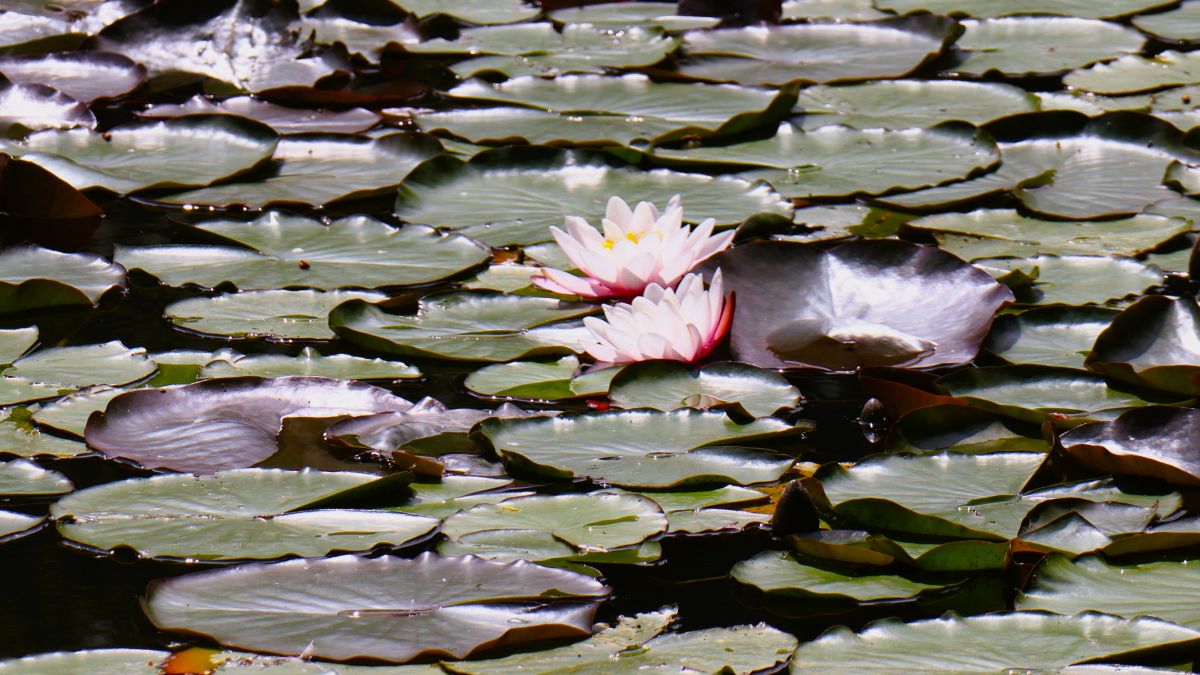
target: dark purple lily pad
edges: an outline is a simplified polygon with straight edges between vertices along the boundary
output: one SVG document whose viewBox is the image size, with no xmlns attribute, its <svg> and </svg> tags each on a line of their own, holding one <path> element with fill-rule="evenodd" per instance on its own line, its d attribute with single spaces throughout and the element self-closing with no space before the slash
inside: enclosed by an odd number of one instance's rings
<svg viewBox="0 0 1200 675">
<path fill-rule="evenodd" d="M 0 154 L 0 246 L 22 242 L 29 242 L 54 249 L 72 251 L 83 247 L 100 225 L 102 211 L 89 199 L 76 189 L 47 170 L 35 164 Z"/>
<path fill-rule="evenodd" d="M 811 367 L 844 372 L 862 366 L 887 366 L 924 368 L 969 362 L 975 357 L 998 309 L 1014 300 L 1011 292 L 982 271 L 941 250 L 898 241 L 872 240 L 846 243 L 825 251 L 810 245 L 781 242 L 752 243 L 721 253 L 709 266 L 723 269 L 726 286 L 738 296 L 731 332 L 733 358 L 762 367 Z"/>
<path fill-rule="evenodd" d="M 1149 406 L 1125 412 L 1112 421 L 1082 425 L 1062 435 L 1059 440 L 1062 450 L 1071 458 L 1090 469 L 1119 476 L 1141 476 L 1161 479 L 1171 483 L 1195 487 L 1200 485 L 1200 410 L 1168 406 Z"/>
<path fill-rule="evenodd" d="M 240 377 L 204 381 L 178 388 L 137 390 L 114 398 L 104 412 L 93 413 L 84 432 L 88 444 L 108 456 L 131 459 L 146 467 L 203 473 L 253 466 L 271 457 L 278 450 L 277 439 L 286 418 L 334 419 L 410 409 L 413 404 L 380 388 L 360 382 L 317 377 Z"/>
<path fill-rule="evenodd" d="M 1137 385 L 1147 385 L 1158 389 L 1190 395 L 1200 394 L 1200 348 L 1200 307 L 1192 298 L 1173 298 L 1155 295 L 1142 298 L 1116 316 L 1108 327 L 1099 334 L 1085 363 L 1087 369 Z"/>
</svg>

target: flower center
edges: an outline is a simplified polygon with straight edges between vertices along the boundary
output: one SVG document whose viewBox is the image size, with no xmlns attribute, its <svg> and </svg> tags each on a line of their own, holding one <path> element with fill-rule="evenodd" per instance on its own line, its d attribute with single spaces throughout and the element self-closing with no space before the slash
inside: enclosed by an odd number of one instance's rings
<svg viewBox="0 0 1200 675">
<path fill-rule="evenodd" d="M 624 238 L 636 244 L 639 242 L 639 237 L 637 233 L 629 232 L 624 235 Z M 616 242 L 614 240 L 606 238 L 603 242 L 603 247 L 607 250 L 613 250 Z"/>
</svg>

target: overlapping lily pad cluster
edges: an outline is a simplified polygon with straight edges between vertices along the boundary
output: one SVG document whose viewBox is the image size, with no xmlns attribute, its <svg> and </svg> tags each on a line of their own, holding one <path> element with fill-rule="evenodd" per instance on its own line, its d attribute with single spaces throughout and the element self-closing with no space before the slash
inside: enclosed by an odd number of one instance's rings
<svg viewBox="0 0 1200 675">
<path fill-rule="evenodd" d="M 13 582 L 0 612 L 0 673 L 321 672 L 456 673 L 1044 670 L 1193 665 L 1199 649 L 1200 500 L 1200 259 L 1192 253 L 1200 191 L 1198 4 L 1165 0 L 811 0 L 715 3 L 379 0 L 13 0 L 0 16 L 0 573 Z M 689 15 L 702 4 L 725 7 L 725 17 Z"/>
</svg>

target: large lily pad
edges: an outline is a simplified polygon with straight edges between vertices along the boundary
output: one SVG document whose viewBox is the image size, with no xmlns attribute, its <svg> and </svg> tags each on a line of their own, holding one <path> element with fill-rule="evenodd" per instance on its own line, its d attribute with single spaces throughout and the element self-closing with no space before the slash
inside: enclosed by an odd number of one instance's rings
<svg viewBox="0 0 1200 675">
<path fill-rule="evenodd" d="M 9 136 L 21 136 L 33 131 L 73 129 L 77 128 L 90 129 L 96 127 L 96 119 L 86 105 L 48 86 L 37 84 L 22 85 L 11 83 L 0 75 L 0 130 Z"/>
<path fill-rule="evenodd" d="M 243 290 L 286 288 L 374 288 L 435 282 L 482 263 L 491 253 L 465 236 L 443 235 L 428 227 L 408 226 L 399 229 L 365 216 L 350 216 L 325 225 L 316 221 L 273 211 L 247 223 L 220 221 L 202 223 L 198 229 L 232 240 L 248 248 L 197 246 L 118 247 L 114 258 L 128 269 L 143 269 L 172 286 L 192 284 L 210 289 L 226 281 Z"/>
<path fill-rule="evenodd" d="M 90 254 L 69 254 L 33 246 L 17 246 L 0 250 L 0 315 L 19 312 L 35 308 L 71 305 L 95 305 L 106 292 L 124 285 L 126 271 L 122 266 L 111 263 L 102 257 Z"/>
<path fill-rule="evenodd" d="M 11 415 L 4 419 L 0 419 L 0 454 L 24 457 L 49 456 L 56 457 L 68 457 L 88 453 L 88 448 L 82 443 L 43 433 L 26 421 L 22 421 Z"/>
<path fill-rule="evenodd" d="M 1111 421 L 1085 425 L 1072 430 L 1059 438 L 1063 451 L 1080 463 L 1095 470 L 1118 475 L 1149 476 L 1188 486 L 1200 485 L 1200 460 L 1195 439 L 1200 432 L 1200 412 L 1192 409 L 1163 406 L 1150 406 L 1141 409 L 1128 411 Z"/>
<path fill-rule="evenodd" d="M 205 381 L 177 388 L 136 390 L 112 399 L 104 413 L 92 415 L 85 430 L 88 444 L 111 457 L 124 457 L 151 468 L 159 467 L 199 473 L 252 466 L 272 456 L 277 450 L 276 438 L 287 418 L 339 418 L 406 409 L 412 404 L 382 389 L 359 382 L 309 377 L 260 378 L 244 377 Z"/>
<path fill-rule="evenodd" d="M 422 298 L 415 315 L 392 315 L 365 301 L 344 303 L 330 314 L 330 326 L 343 338 L 380 351 L 417 356 L 462 360 L 505 361 L 532 355 L 577 351 L 577 341 L 588 333 L 575 323 L 564 326 L 546 326 L 552 322 L 579 317 L 594 311 L 592 306 L 560 302 L 556 299 L 472 292 L 457 292 Z"/>
<path fill-rule="evenodd" d="M 539 13 L 536 9 L 518 0 L 467 0 L 448 3 L 441 0 L 391 0 L 393 4 L 399 6 L 418 17 L 424 17 L 442 14 L 473 24 L 486 25 L 514 23 L 534 18 Z"/>
<path fill-rule="evenodd" d="M 20 496 L 20 497 L 58 495 L 73 491 L 74 485 L 68 478 L 59 472 L 45 469 L 26 459 L 17 459 L 6 462 L 0 462 L 0 494 L 5 497 Z"/>
<path fill-rule="evenodd" d="M 707 408 L 722 406 L 737 407 L 755 417 L 766 417 L 784 408 L 796 407 L 801 401 L 800 392 L 778 373 L 735 362 L 720 362 L 708 364 L 695 371 L 677 361 L 654 361 L 628 365 L 612 379 L 609 393 L 612 402 L 623 408 L 649 407 L 664 410 L 672 410 L 684 407 Z"/>
<path fill-rule="evenodd" d="M 974 406 L 1030 422 L 1039 423 L 1052 416 L 1061 420 L 1086 421 L 1101 416 L 1111 417 L 1118 410 L 1147 405 L 1147 401 L 1139 396 L 1111 388 L 1103 377 L 1073 369 L 1030 365 L 979 368 L 964 370 L 939 380 L 938 384 L 955 397 Z"/>
<path fill-rule="evenodd" d="M 1068 305 L 1101 304 L 1142 293 L 1145 289 L 1163 282 L 1163 272 L 1156 267 L 1136 260 L 1103 256 L 1066 255 L 1062 256 L 1036 255 L 1025 259 L 1007 258 L 991 258 L 975 261 L 977 266 L 1001 278 L 1011 274 L 1022 274 L 1033 281 L 1032 285 L 1018 289 L 1017 299 L 1024 303 L 1049 305 L 1054 304 Z"/>
<path fill-rule="evenodd" d="M 1097 337 L 1085 365 L 1091 370 L 1132 383 L 1189 395 L 1200 393 L 1200 382 L 1196 382 L 1200 367 L 1200 309 L 1192 298 L 1172 298 L 1154 295 L 1142 298 L 1124 310 Z"/>
<path fill-rule="evenodd" d="M 32 348 L 38 342 L 39 332 L 36 327 L 26 327 L 28 328 L 0 329 L 0 366 L 12 363 Z"/>
<path fill-rule="evenodd" d="M 91 675 L 102 672 L 119 672 L 125 675 L 158 675 L 162 672 L 159 665 L 170 656 L 170 652 L 141 649 L 97 649 L 72 652 L 53 652 L 0 661 L 0 674 L 7 675 Z"/>
<path fill-rule="evenodd" d="M 49 55 L 29 55 L 0 57 L 0 74 L 16 83 L 48 85 L 79 101 L 88 102 L 103 98 L 112 98 L 129 92 L 141 84 L 145 77 L 145 69 L 123 55 L 103 52 L 63 52 Z"/>
<path fill-rule="evenodd" d="M 205 364 L 198 375 L 204 378 L 250 375 L 264 377 L 297 376 L 312 376 L 345 379 L 368 380 L 395 380 L 415 378 L 422 376 L 418 368 L 403 363 L 378 359 L 368 359 L 347 354 L 333 354 L 326 357 L 310 347 L 305 347 L 297 357 L 270 354 L 237 357 L 230 360 L 218 359 Z"/>
<path fill-rule="evenodd" d="M 795 113 L 803 113 L 792 123 L 806 130 L 829 125 L 844 125 L 860 129 L 876 128 L 899 129 L 934 126 L 946 121 L 958 121 L 981 124 L 1007 116 L 1035 111 L 1038 107 L 1037 98 L 1018 88 L 1007 84 L 941 80 L 884 80 L 851 85 L 816 85 L 802 90 L 795 106 Z"/>
<path fill-rule="evenodd" d="M 1178 8 L 1168 11 L 1149 15 L 1133 17 L 1131 21 L 1134 26 L 1160 39 L 1178 41 L 1194 41 L 1200 38 L 1200 8 L 1191 3 L 1182 3 Z"/>
<path fill-rule="evenodd" d="M 774 418 L 764 418 L 739 426 L 722 413 L 680 410 L 671 412 L 638 411 L 512 420 L 488 420 L 480 427 L 504 461 L 511 466 L 560 479 L 586 477 L 609 484 L 636 487 L 667 487 L 696 482 L 758 483 L 776 480 L 791 464 L 793 459 L 769 451 L 729 446 L 810 429 L 806 424 L 794 427 Z"/>
<path fill-rule="evenodd" d="M 857 672 L 894 672 L 898 670 L 941 670 L 951 663 L 956 672 L 992 672 L 1030 669 L 1057 668 L 1098 660 L 1111 660 L 1160 650 L 1189 649 L 1200 637 L 1198 631 L 1154 618 L 1125 619 L 1101 614 L 1062 616 L 1037 612 L 1006 612 L 969 617 L 948 615 L 943 618 L 904 623 L 892 618 L 874 622 L 858 634 L 843 626 L 797 648 L 792 664 L 793 670 L 830 671 L 849 668 Z"/>
<path fill-rule="evenodd" d="M 343 65 L 331 56 L 305 56 L 307 45 L 294 24 L 299 17 L 293 5 L 253 2 L 245 0 L 222 0 L 196 5 L 184 0 L 170 0 L 151 5 L 108 26 L 93 41 L 99 48 L 124 54 L 145 66 L 152 77 L 171 75 L 206 81 L 214 89 L 222 93 L 255 92 L 286 87 L 309 87 Z"/>
<path fill-rule="evenodd" d="M 103 384 L 108 385 L 124 385 L 148 378 L 157 370 L 156 364 L 147 358 L 145 348 L 130 349 L 120 342 L 114 341 L 101 344 L 58 347 L 38 351 L 18 360 L 6 368 L 0 366 L 0 373 L 5 377 L 12 377 L 74 389 Z"/>
<path fill-rule="evenodd" d="M 915 582 L 899 575 L 879 574 L 850 575 L 802 563 L 788 552 L 766 551 L 734 565 L 730 573 L 732 580 L 765 594 L 773 609 L 790 616 L 800 616 L 850 610 L 861 604 L 882 603 L 892 604 L 902 601 L 914 599 L 922 593 L 943 589 L 947 584 Z"/>
<path fill-rule="evenodd" d="M 448 672 L 464 675 L 513 675 L 532 672 L 555 673 L 567 664 L 582 671 L 645 672 L 683 671 L 688 672 L 725 672 L 741 674 L 768 670 L 788 660 L 796 642 L 794 637 L 764 624 L 705 629 L 678 633 L 665 632 L 677 614 L 672 608 L 660 611 L 620 618 L 616 625 L 605 628 L 585 641 L 558 648 L 481 661 L 445 662 L 441 664 Z"/>
<path fill-rule="evenodd" d="M 1099 94 L 1129 94 L 1160 89 L 1165 87 L 1200 83 L 1200 55 L 1190 52 L 1166 51 L 1151 57 L 1129 55 L 1108 63 L 1101 63 L 1088 68 L 1071 72 L 1064 79 L 1064 84 L 1079 90 Z"/>
<path fill-rule="evenodd" d="M 901 13 L 923 10 L 941 14 L 982 18 L 1029 14 L 1046 14 L 1087 18 L 1116 18 L 1172 4 L 1166 0 L 960 0 L 878 0 L 877 5 L 880 9 Z"/>
<path fill-rule="evenodd" d="M 1031 364 L 1072 368 L 1081 368 L 1098 335 L 1108 327 L 1118 312 L 1111 309 L 1096 307 L 1051 306 L 1031 309 L 1016 315 L 1004 315 L 997 318 L 984 344 L 985 349 L 1012 364 Z"/>
<path fill-rule="evenodd" d="M 392 510 L 436 517 L 444 519 L 462 510 L 481 504 L 491 504 L 518 497 L 531 496 L 533 492 L 512 490 L 510 479 L 473 476 L 458 476 L 448 475 L 441 477 L 438 482 L 416 482 L 409 485 L 413 495 L 406 500 L 402 506 L 392 507 Z"/>
<path fill-rule="evenodd" d="M 248 565 L 174 578 L 151 587 L 146 604 L 147 615 L 161 629 L 204 633 L 226 645 L 284 654 L 343 660 L 360 657 L 396 662 L 407 661 L 423 654 L 461 658 L 492 646 L 559 637 L 588 636 L 597 603 L 609 593 L 607 587 L 583 575 L 539 566 L 521 561 L 502 565 L 473 557 L 443 558 L 426 553 L 414 559 L 342 557 Z M 277 606 L 287 606 L 293 621 L 279 622 Z"/>
<path fill-rule="evenodd" d="M 403 181 L 410 171 L 423 161 L 439 153 L 441 148 L 437 141 L 425 135 L 399 133 L 374 139 L 349 134 L 302 134 L 281 139 L 273 155 L 274 171 L 264 179 L 253 182 L 227 184 L 175 194 L 161 199 L 166 203 L 221 206 L 240 205 L 257 208 L 277 203 L 293 203 L 323 205 L 345 200 L 377 196 L 386 193 Z"/>
<path fill-rule="evenodd" d="M 1086 611 L 1101 612 L 1128 617 L 1149 616 L 1193 628 L 1200 626 L 1200 615 L 1193 597 L 1198 568 L 1187 561 L 1166 561 L 1124 565 L 1110 565 L 1098 556 L 1088 556 L 1073 562 L 1067 556 L 1055 555 L 1048 558 L 1038 567 L 1032 585 L 1015 599 L 1016 608 L 1023 610 L 1045 610 L 1065 614 L 1073 614 Z"/>
<path fill-rule="evenodd" d="M 566 7 L 550 12 L 549 17 L 553 22 L 566 24 L 581 23 L 607 28 L 620 29 L 633 26 L 658 27 L 670 31 L 680 31 L 692 29 L 712 28 L 721 22 L 718 17 L 698 16 L 679 16 L 677 3 L 667 2 L 601 2 L 603 3 L 572 7 Z"/>
<path fill-rule="evenodd" d="M 813 367 L 847 371 L 862 365 L 887 365 L 925 367 L 967 362 L 975 356 L 997 309 L 1013 299 L 1009 291 L 969 265 L 937 249 L 887 241 L 864 241 L 844 244 L 827 251 L 805 245 L 775 242 L 744 245 L 719 255 L 714 264 L 722 268 L 728 288 L 737 293 L 738 303 L 730 333 L 733 357 L 762 367 Z M 796 288 L 814 289 L 809 293 L 795 293 Z"/>
<path fill-rule="evenodd" d="M 942 404 L 918 408 L 900 416 L 888 434 L 885 446 L 888 452 L 907 452 L 921 454 L 946 451 L 977 454 L 1001 452 L 1048 452 L 1051 446 L 1036 428 L 991 412 L 955 404 Z"/>
<path fill-rule="evenodd" d="M 243 338 L 258 338 L 324 340 L 336 337 L 328 322 L 329 313 L 336 307 L 348 301 L 378 302 L 387 298 L 381 293 L 351 291 L 268 290 L 239 292 L 207 298 L 191 298 L 174 303 L 165 308 L 165 315 L 174 324 L 188 331 L 202 334 Z"/>
<path fill-rule="evenodd" d="M 342 111 L 314 110 L 281 106 L 248 96 L 238 96 L 216 102 L 202 95 L 198 95 L 180 104 L 157 104 L 137 113 L 142 118 L 163 118 L 205 113 L 234 115 L 257 120 L 271 127 L 279 134 L 320 133 L 357 133 L 366 131 L 380 122 L 379 116 L 369 111 L 359 108 Z"/>
<path fill-rule="evenodd" d="M 286 556 L 319 557 L 334 551 L 364 551 L 383 544 L 397 546 L 432 532 L 439 522 L 434 518 L 393 512 L 322 508 L 319 503 L 336 500 L 351 491 L 390 491 L 384 486 L 375 487 L 372 482 L 387 483 L 394 489 L 404 489 L 392 479 L 346 472 L 286 471 L 274 469 L 237 469 L 199 478 L 181 474 L 127 480 L 95 486 L 61 499 L 52 506 L 51 513 L 63 537 L 86 546 L 107 551 L 127 546 L 146 558 L 217 560 L 271 559 Z"/>
<path fill-rule="evenodd" d="M 564 495 L 519 497 L 494 504 L 483 504 L 461 511 L 445 520 L 440 531 L 447 538 L 437 549 L 444 554 L 475 554 L 486 559 L 506 561 L 519 559 L 540 560 L 584 557 L 625 547 L 635 546 L 667 529 L 667 517 L 655 502 L 645 497 L 629 494 L 568 494 Z"/>
<path fill-rule="evenodd" d="M 202 186 L 249 171 L 267 161 L 275 150 L 277 139 L 275 132 L 262 123 L 224 115 L 198 115 L 162 121 L 134 122 L 114 128 L 102 134 L 83 129 L 34 133 L 19 143 L 6 143 L 6 151 L 45 168 L 79 189 L 98 187 L 122 194 L 149 188 L 176 188 Z"/>
<path fill-rule="evenodd" d="M 577 357 L 570 355 L 553 362 L 546 363 L 527 361 L 490 365 L 471 373 L 464 382 L 464 386 L 473 393 L 484 396 L 523 399 L 554 400 L 606 394 L 611 381 L 621 368 L 607 368 L 580 374 L 580 363 Z"/>
<path fill-rule="evenodd" d="M 819 23 L 778 26 L 759 26 L 688 32 L 683 43 L 689 58 L 679 67 L 682 74 L 699 79 L 754 84 L 782 85 L 793 82 L 841 82 L 906 76 L 942 49 L 958 32 L 956 24 L 941 17 L 909 17 L 865 24 Z"/>
<path fill-rule="evenodd" d="M 502 150 L 479 154 L 469 163 L 447 157 L 431 160 L 412 173 L 400 189 L 395 215 L 406 221 L 460 230 L 490 245 L 532 244 L 551 240 L 548 226 L 561 226 L 565 215 L 576 215 L 598 224 L 611 195 L 620 195 L 628 202 L 647 201 L 661 205 L 678 193 L 682 198 L 688 223 L 714 217 L 718 226 L 740 223 L 760 213 L 790 218 L 793 208 L 766 184 L 755 184 L 729 176 L 711 176 L 662 170 L 646 171 L 610 166 L 591 156 L 571 152 L 521 155 Z"/>
<path fill-rule="evenodd" d="M 785 122 L 772 138 L 729 146 L 654 151 L 654 158 L 686 165 L 722 164 L 770 168 L 745 171 L 740 175 L 749 179 L 764 179 L 785 195 L 796 198 L 861 194 L 879 194 L 899 189 L 915 189 L 965 178 L 973 171 L 994 165 L 1000 156 L 991 140 L 974 129 L 955 126 L 924 130 L 916 129 L 893 131 L 878 129 L 859 130 L 838 126 L 822 127 L 805 133 Z"/>
<path fill-rule="evenodd" d="M 997 72 L 1007 75 L 1049 75 L 1138 52 L 1146 39 L 1135 30 L 1110 22 L 1069 17 L 1015 17 L 963 22 L 965 32 L 955 45 L 962 52 L 961 61 L 951 68 L 955 73 L 977 75 Z"/>
</svg>

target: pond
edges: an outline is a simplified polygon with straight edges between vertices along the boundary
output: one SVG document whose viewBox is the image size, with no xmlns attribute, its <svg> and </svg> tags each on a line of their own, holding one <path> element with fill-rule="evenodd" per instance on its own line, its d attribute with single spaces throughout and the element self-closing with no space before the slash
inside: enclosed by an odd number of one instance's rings
<svg viewBox="0 0 1200 675">
<path fill-rule="evenodd" d="M 1200 144 L 1196 143 L 1200 3 L 1156 0 L 790 0 L 780 3 L 365 0 L 14 0 L 0 11 L 0 567 L 9 598 L 0 605 L 0 673 L 83 673 L 930 672 L 1191 670 L 1200 646 L 1197 490 L 1200 486 L 1200 261 L 1194 219 L 1200 211 Z"/>
</svg>

